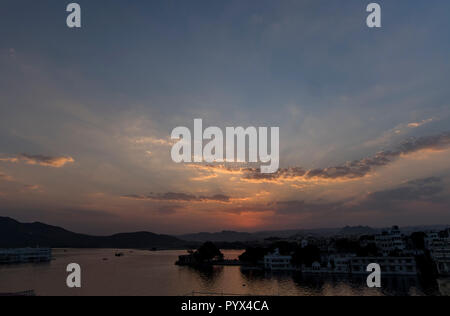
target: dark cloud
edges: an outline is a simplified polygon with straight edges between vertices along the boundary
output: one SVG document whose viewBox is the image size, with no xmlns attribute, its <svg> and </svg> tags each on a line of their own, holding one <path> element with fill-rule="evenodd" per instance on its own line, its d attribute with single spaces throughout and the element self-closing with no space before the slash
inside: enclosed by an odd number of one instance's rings
<svg viewBox="0 0 450 316">
<path fill-rule="evenodd" d="M 406 210 L 410 202 L 427 202 L 439 204 L 450 204 L 450 201 L 445 193 L 446 188 L 442 179 L 434 176 L 429 178 L 419 179 L 411 181 L 393 189 L 377 191 L 369 194 L 361 200 L 357 198 L 334 202 L 325 202 L 321 201 L 315 202 L 310 202 L 302 200 L 280 201 L 269 204 L 270 208 L 280 215 L 299 214 L 329 214 L 335 216 L 338 214 L 349 214 L 367 211 L 388 212 L 394 212 L 398 210 Z"/>
<path fill-rule="evenodd" d="M 277 213 L 286 215 L 287 214 L 313 213 L 324 212 L 328 212 L 332 211 L 337 210 L 342 207 L 345 202 L 340 201 L 331 203 L 309 202 L 302 200 L 293 200 L 289 201 L 279 201 L 271 204 L 272 206 Z"/>
<path fill-rule="evenodd" d="M 291 179 L 304 176 L 307 172 L 306 170 L 300 167 L 293 167 L 291 168 L 280 168 L 276 173 L 268 174 L 261 173 L 260 168 L 246 168 L 241 170 L 244 172 L 243 179 L 250 180 L 275 180 L 281 178 L 287 179 Z"/>
<path fill-rule="evenodd" d="M 379 202 L 380 201 L 384 202 L 399 201 L 403 201 L 426 200 L 431 199 L 443 191 L 443 187 L 432 186 L 430 187 L 419 188 L 409 187 L 404 187 L 388 190 L 376 192 L 370 195 L 370 200 Z"/>
<path fill-rule="evenodd" d="M 180 202 L 201 202 L 208 201 L 225 202 L 229 202 L 231 199 L 231 197 L 224 195 L 220 194 L 209 196 L 199 196 L 183 193 L 168 192 L 161 194 L 151 194 L 146 196 L 133 194 L 129 195 L 124 195 L 121 197 L 130 199 L 141 200 L 167 201 Z"/>
<path fill-rule="evenodd" d="M 128 194 L 130 195 L 122 195 L 122 199 L 123 198 L 138 200 L 145 200 L 148 198 L 145 196 L 133 194 Z"/>
<path fill-rule="evenodd" d="M 176 214 L 179 209 L 182 209 L 181 205 L 176 207 L 172 205 L 164 205 L 166 206 L 162 206 L 158 208 L 157 207 L 157 212 L 163 215 L 171 215 Z"/>
<path fill-rule="evenodd" d="M 292 179 L 298 177 L 308 179 L 318 178 L 323 179 L 354 179 L 361 178 L 371 173 L 376 168 L 385 166 L 391 163 L 403 154 L 408 154 L 422 150 L 441 150 L 450 147 L 450 133 L 446 132 L 439 135 L 417 138 L 411 138 L 402 143 L 395 151 L 386 151 L 380 152 L 373 156 L 345 163 L 344 165 L 325 168 L 314 169 L 307 171 L 300 167 L 281 169 L 276 173 L 272 174 L 261 174 L 259 168 L 254 168 L 240 169 L 244 174 L 242 179 L 252 180 L 275 181 L 279 179 Z"/>
<path fill-rule="evenodd" d="M 225 195 L 219 194 L 218 195 L 214 195 L 209 197 L 205 196 L 202 196 L 198 198 L 203 201 L 206 200 L 213 201 L 224 202 L 228 202 L 232 199 L 230 197 Z"/>
<path fill-rule="evenodd" d="M 166 201 L 196 201 L 199 199 L 195 196 L 190 194 L 181 193 L 167 192 L 169 193 L 159 194 L 152 194 L 147 196 L 147 198 L 151 200 Z"/>
<path fill-rule="evenodd" d="M 411 181 L 400 187 L 392 189 L 375 192 L 369 195 L 365 203 L 368 205 L 372 204 L 387 203 L 401 201 L 441 201 L 440 196 L 445 190 L 442 179 L 435 177 L 428 178 Z"/>
<path fill-rule="evenodd" d="M 409 153 L 421 150 L 429 149 L 434 150 L 441 150 L 446 148 L 450 146 L 450 132 L 446 132 L 441 134 L 437 135 L 423 137 L 417 138 L 411 138 L 402 143 L 398 152 L 401 154 L 404 153 Z"/>
<path fill-rule="evenodd" d="M 428 178 L 413 180 L 408 182 L 409 185 L 419 186 L 423 186 L 431 184 L 442 184 L 443 181 L 442 178 L 438 177 L 428 177 Z"/>
</svg>

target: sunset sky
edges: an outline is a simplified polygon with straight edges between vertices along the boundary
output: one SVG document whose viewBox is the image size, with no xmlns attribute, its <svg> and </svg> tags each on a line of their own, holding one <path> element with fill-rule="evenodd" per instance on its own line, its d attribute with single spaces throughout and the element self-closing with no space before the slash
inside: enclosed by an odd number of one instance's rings
<svg viewBox="0 0 450 316">
<path fill-rule="evenodd" d="M 71 1 L 51 0 L 32 1 L 2 0 L 0 12 L 0 215 L 27 222 L 40 221 L 83 233 L 100 234 L 142 230 L 171 234 L 227 230 L 249 231 L 333 227 L 352 225 L 389 226 L 394 225 L 450 224 L 450 2 L 446 0 L 422 1 L 409 0 L 377 1 L 382 7 L 382 29 L 369 29 L 366 25 L 366 6 L 371 1 L 293 0 L 167 0 L 137 1 L 114 0 L 78 1 L 82 9 L 82 29 L 67 29 L 65 7 Z M 263 175 L 256 170 L 219 165 L 215 166 L 176 164 L 171 160 L 171 131 L 178 126 L 193 128 L 194 118 L 202 118 L 204 126 L 280 126 L 280 169 L 277 174 Z"/>
</svg>

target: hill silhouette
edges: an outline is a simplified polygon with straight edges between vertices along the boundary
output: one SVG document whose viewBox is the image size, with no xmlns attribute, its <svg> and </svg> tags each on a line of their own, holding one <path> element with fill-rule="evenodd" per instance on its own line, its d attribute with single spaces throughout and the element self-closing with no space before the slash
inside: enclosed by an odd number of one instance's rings
<svg viewBox="0 0 450 316">
<path fill-rule="evenodd" d="M 186 242 L 174 237 L 166 235 L 160 235 L 149 232 L 124 233 L 107 236 L 94 236 L 75 233 L 62 228 L 37 222 L 33 223 L 21 223 L 13 219 L 5 217 L 0 217 L 0 248 L 36 247 L 69 248 L 138 248 L 142 249 L 161 248 L 168 249 L 183 248 Z"/>
</svg>

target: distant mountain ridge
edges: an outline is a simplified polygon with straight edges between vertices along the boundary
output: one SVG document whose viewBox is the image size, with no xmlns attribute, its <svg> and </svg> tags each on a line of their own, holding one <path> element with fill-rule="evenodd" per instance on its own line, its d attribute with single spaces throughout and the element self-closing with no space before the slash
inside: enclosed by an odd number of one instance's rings
<svg viewBox="0 0 450 316">
<path fill-rule="evenodd" d="M 318 237 L 347 236 L 355 236 L 376 234 L 389 228 L 373 228 L 366 226 L 359 226 L 339 228 L 268 231 L 264 231 L 252 233 L 246 232 L 225 231 L 213 233 L 204 232 L 193 234 L 187 234 L 178 236 L 160 235 L 149 232 L 122 233 L 109 236 L 95 236 L 75 233 L 62 228 L 37 222 L 33 223 L 22 223 L 7 217 L 0 217 L 0 248 L 36 247 L 69 248 L 123 248 L 146 249 L 156 248 L 161 249 L 185 249 L 195 247 L 204 242 L 209 241 L 219 243 L 244 243 L 259 242 L 271 238 L 286 238 L 299 239 L 310 236 Z M 401 227 L 402 233 L 409 234 L 416 231 L 440 230 L 450 227 L 450 225 L 426 225 L 420 226 Z"/>
<path fill-rule="evenodd" d="M 177 236 L 179 238 L 187 241 L 200 242 L 210 241 L 213 242 L 248 242 L 261 241 L 270 238 L 288 238 L 301 235 L 324 236 L 331 236 L 339 233 L 340 228 L 332 228 L 330 229 L 290 230 L 270 231 L 263 231 L 251 233 L 246 232 L 226 231 L 211 233 L 205 232 L 181 235 Z"/>
<path fill-rule="evenodd" d="M 10 218 L 0 217 L 0 248 L 37 247 L 35 246 L 58 248 L 139 248 L 146 249 L 157 248 L 172 249 L 185 247 L 186 242 L 174 237 L 166 235 L 159 235 L 148 232 L 125 233 L 108 236 L 93 236 L 75 233 L 69 231 L 59 227 L 47 225 L 39 222 L 33 223 L 21 223 Z"/>
<path fill-rule="evenodd" d="M 297 239 L 310 236 L 317 237 L 352 236 L 373 235 L 381 233 L 383 231 L 390 229 L 390 227 L 382 228 L 374 228 L 367 226 L 347 226 L 343 228 L 328 228 L 288 230 L 274 231 L 263 231 L 251 233 L 246 232 L 226 231 L 211 233 L 204 232 L 191 234 L 179 235 L 178 238 L 188 241 L 197 242 L 204 242 L 208 241 L 215 242 L 251 242 L 262 241 L 269 238 L 280 238 L 284 239 L 288 238 Z M 450 225 L 425 225 L 421 226 L 415 226 L 401 227 L 402 233 L 409 234 L 419 231 L 436 230 L 442 230 L 449 227 Z"/>
</svg>

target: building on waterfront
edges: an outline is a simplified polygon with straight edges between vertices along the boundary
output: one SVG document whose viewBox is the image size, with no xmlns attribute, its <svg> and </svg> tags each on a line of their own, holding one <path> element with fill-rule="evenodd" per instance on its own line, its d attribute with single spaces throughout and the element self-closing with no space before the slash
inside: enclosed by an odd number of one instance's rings
<svg viewBox="0 0 450 316">
<path fill-rule="evenodd" d="M 375 241 L 376 245 L 382 252 L 383 256 L 389 256 L 392 252 L 399 251 L 404 251 L 406 247 L 403 236 L 398 226 L 393 226 L 389 231 L 385 231 L 380 234 L 375 236 Z"/>
<path fill-rule="evenodd" d="M 311 264 L 311 266 L 306 266 L 305 264 L 301 265 L 301 272 L 307 274 L 329 274 L 334 272 L 329 268 L 321 264 L 320 262 L 316 261 Z"/>
<path fill-rule="evenodd" d="M 382 274 L 387 275 L 417 275 L 418 273 L 415 257 L 354 257 L 350 259 L 350 268 L 352 274 L 367 274 L 367 266 L 372 263 L 376 263 L 380 265 Z"/>
<path fill-rule="evenodd" d="M 351 258 L 357 257 L 356 256 L 355 254 L 337 253 L 336 254 L 332 254 L 328 256 L 328 269 L 333 273 L 343 273 L 343 274 L 352 272 L 351 271 L 350 265 L 351 261 Z"/>
<path fill-rule="evenodd" d="M 45 262 L 51 261 L 52 257 L 52 252 L 50 248 L 19 248 L 17 249 L 0 249 L 0 264 L 30 263 Z"/>
<path fill-rule="evenodd" d="M 292 256 L 288 255 L 282 255 L 279 253 L 279 249 L 274 249 L 276 250 L 272 253 L 267 254 L 269 255 L 264 256 L 264 268 L 267 270 L 277 271 L 284 270 L 288 271 L 289 270 L 294 270 L 294 268 L 291 262 L 292 258 Z"/>
<path fill-rule="evenodd" d="M 434 241 L 429 247 L 431 256 L 434 261 L 436 265 L 437 270 L 440 275 L 446 275 L 446 276 L 450 275 L 450 242 L 442 240 L 443 241 Z"/>
<path fill-rule="evenodd" d="M 436 266 L 437 272 L 441 275 L 447 276 L 450 275 L 450 228 L 442 231 L 427 231 L 424 239 L 425 243 L 425 248 L 429 251 L 432 258 Z"/>
<path fill-rule="evenodd" d="M 309 267 L 305 265 L 300 266 L 303 273 L 342 274 L 351 274 L 351 258 L 356 257 L 356 254 L 346 253 L 334 253 L 332 254 L 324 254 L 321 258 L 321 262 L 315 262 Z"/>
</svg>

